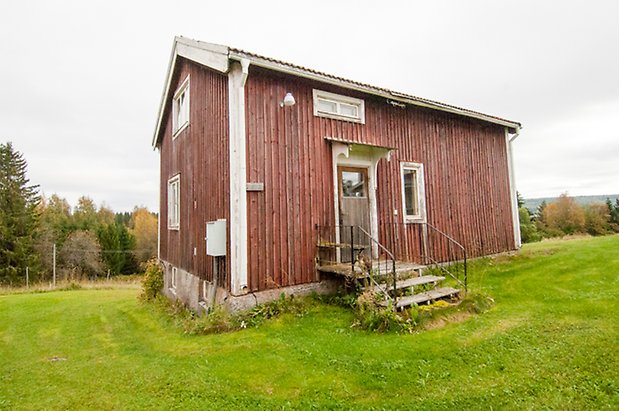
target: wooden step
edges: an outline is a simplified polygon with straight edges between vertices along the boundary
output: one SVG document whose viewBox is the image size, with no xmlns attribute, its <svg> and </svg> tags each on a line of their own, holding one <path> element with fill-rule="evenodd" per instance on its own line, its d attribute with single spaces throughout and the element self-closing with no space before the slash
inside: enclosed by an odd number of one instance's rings
<svg viewBox="0 0 619 411">
<path fill-rule="evenodd" d="M 403 275 L 408 274 L 414 271 L 421 270 L 425 268 L 425 266 L 414 263 L 402 262 L 396 262 L 395 272 L 398 277 Z M 391 261 L 385 262 L 381 261 L 381 263 L 373 262 L 373 275 L 376 277 L 384 277 L 392 274 L 392 269 L 393 269 Z M 365 278 L 369 277 L 367 272 L 362 272 L 357 267 L 356 272 L 358 269 L 357 278 Z"/>
<path fill-rule="evenodd" d="M 356 264 L 354 274 L 352 268 L 350 261 L 346 263 L 320 264 L 317 268 L 318 271 L 336 274 L 359 279 L 366 278 L 368 277 L 367 272 L 363 272 Z M 402 262 L 396 262 L 396 275 L 401 276 L 416 271 L 424 270 L 425 266 L 414 263 Z M 391 274 L 392 270 L 392 263 L 389 259 L 386 264 L 385 261 L 378 262 L 373 260 L 372 264 L 375 277 L 384 277 Z"/>
<path fill-rule="evenodd" d="M 433 283 L 435 284 L 445 279 L 446 277 L 429 275 L 424 275 L 426 276 L 414 277 L 404 280 L 400 280 L 396 282 L 396 289 L 401 289 L 415 286 L 425 284 Z M 375 293 L 384 292 L 386 289 L 388 292 L 393 291 L 393 283 L 384 283 L 382 284 L 372 286 L 374 287 L 370 287 Z"/>
<path fill-rule="evenodd" d="M 397 307 L 398 309 L 410 306 L 414 304 L 418 304 L 427 303 L 441 298 L 457 296 L 460 292 L 460 290 L 453 288 L 446 287 L 435 289 L 425 292 L 408 296 L 401 297 L 397 299 Z M 382 303 L 383 306 L 386 306 L 386 303 Z"/>
<path fill-rule="evenodd" d="M 368 245 L 355 244 L 343 243 L 332 243 L 322 242 L 317 245 L 318 248 L 332 248 L 349 249 L 353 248 L 355 250 L 363 250 L 369 247 Z"/>
</svg>

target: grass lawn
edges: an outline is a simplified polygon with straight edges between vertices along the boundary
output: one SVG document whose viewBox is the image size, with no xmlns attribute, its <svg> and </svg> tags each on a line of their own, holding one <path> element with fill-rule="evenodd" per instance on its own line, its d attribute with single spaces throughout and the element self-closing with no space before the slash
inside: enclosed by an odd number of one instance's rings
<svg viewBox="0 0 619 411">
<path fill-rule="evenodd" d="M 136 289 L 82 290 L 0 296 L 0 409 L 142 409 L 233 409 L 237 408 L 268 409 L 354 408 L 367 409 L 547 409 L 619 409 L 619 235 L 605 237 L 546 242 L 525 246 L 520 255 L 474 262 L 470 276 L 471 287 L 491 294 L 497 303 L 489 312 L 441 328 L 410 335 L 378 334 L 350 329 L 352 314 L 342 308 L 315 303 L 304 317 L 284 316 L 255 328 L 223 335 L 185 336 L 163 316 L 138 303 Z"/>
</svg>

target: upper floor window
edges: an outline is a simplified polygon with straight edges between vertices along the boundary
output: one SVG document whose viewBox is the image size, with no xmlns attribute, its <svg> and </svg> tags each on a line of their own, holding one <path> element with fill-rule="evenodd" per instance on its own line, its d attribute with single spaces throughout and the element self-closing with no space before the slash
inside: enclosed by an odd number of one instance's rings
<svg viewBox="0 0 619 411">
<path fill-rule="evenodd" d="M 315 116 L 331 118 L 361 123 L 365 123 L 364 102 L 363 100 L 314 89 L 313 91 L 314 113 Z"/>
<path fill-rule="evenodd" d="M 175 137 L 181 131 L 189 125 L 189 102 L 190 100 L 189 75 L 175 93 L 173 99 L 173 136 Z"/>
<path fill-rule="evenodd" d="M 168 181 L 168 229 L 179 229 L 180 223 L 180 175 L 176 175 Z"/>
<path fill-rule="evenodd" d="M 423 173 L 423 165 L 416 163 L 401 163 L 402 190 L 404 222 L 421 222 L 425 221 L 425 195 Z"/>
</svg>

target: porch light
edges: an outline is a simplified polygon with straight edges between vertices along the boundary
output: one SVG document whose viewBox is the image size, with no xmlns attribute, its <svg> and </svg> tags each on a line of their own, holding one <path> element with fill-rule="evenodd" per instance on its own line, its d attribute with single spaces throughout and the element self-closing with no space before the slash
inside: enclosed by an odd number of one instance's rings
<svg viewBox="0 0 619 411">
<path fill-rule="evenodd" d="M 296 102 L 294 96 L 291 94 L 293 93 L 288 92 L 280 103 L 280 107 L 289 106 L 293 106 Z"/>
</svg>

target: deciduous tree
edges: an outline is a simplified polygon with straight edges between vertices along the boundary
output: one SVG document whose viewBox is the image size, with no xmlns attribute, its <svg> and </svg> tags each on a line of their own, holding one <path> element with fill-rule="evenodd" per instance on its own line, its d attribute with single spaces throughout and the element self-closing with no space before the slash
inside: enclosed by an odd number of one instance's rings
<svg viewBox="0 0 619 411">
<path fill-rule="evenodd" d="M 601 203 L 599 204 L 589 204 L 584 208 L 585 222 L 585 228 L 586 232 L 592 235 L 604 235 L 609 233 L 611 229 L 610 222 L 610 217 L 607 206 Z"/>
<path fill-rule="evenodd" d="M 131 216 L 131 219 L 129 224 L 131 228 L 130 231 L 136 239 L 136 257 L 139 263 L 145 262 L 152 258 L 157 256 L 157 237 L 158 224 L 156 214 L 152 213 L 145 207 L 135 207 Z"/>
<path fill-rule="evenodd" d="M 60 256 L 63 266 L 68 269 L 72 279 L 79 279 L 83 276 L 94 277 L 103 273 L 103 267 L 100 256 L 101 254 L 101 247 L 97 238 L 91 231 L 79 230 L 70 234 L 60 250 Z"/>
<path fill-rule="evenodd" d="M 573 234 L 579 232 L 583 232 L 584 228 L 585 218 L 583 208 L 577 204 L 575 200 L 567 195 L 567 193 L 563 193 L 557 200 L 551 203 L 544 209 L 543 220 L 544 222 L 550 230 L 557 230 L 565 234 Z"/>
</svg>

